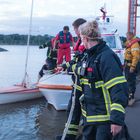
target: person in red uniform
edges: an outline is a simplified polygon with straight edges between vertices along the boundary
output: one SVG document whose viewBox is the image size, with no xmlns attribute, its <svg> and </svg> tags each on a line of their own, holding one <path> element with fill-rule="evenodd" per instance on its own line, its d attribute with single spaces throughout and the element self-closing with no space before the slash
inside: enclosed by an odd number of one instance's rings
<svg viewBox="0 0 140 140">
<path fill-rule="evenodd" d="M 54 49 L 56 45 L 57 40 L 58 41 L 59 41 L 58 47 L 59 46 L 57 54 L 57 64 L 60 65 L 63 63 L 63 59 L 65 56 L 65 61 L 68 62 L 71 60 L 71 53 L 70 44 L 71 42 L 74 47 L 74 41 L 72 36 L 70 32 L 69 33 L 69 28 L 68 26 L 64 26 L 63 29 L 63 31 L 60 31 L 56 36 L 54 43 Z"/>
</svg>

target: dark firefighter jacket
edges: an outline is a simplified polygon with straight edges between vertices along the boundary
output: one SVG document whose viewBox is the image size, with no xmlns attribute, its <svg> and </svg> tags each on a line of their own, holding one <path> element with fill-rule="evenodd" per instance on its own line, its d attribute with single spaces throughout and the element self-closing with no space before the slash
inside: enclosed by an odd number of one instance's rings
<svg viewBox="0 0 140 140">
<path fill-rule="evenodd" d="M 75 77 L 76 78 L 74 74 L 72 74 L 73 87 L 71 99 L 70 99 L 68 107 L 68 113 L 69 113 L 72 103 L 72 98 L 74 95 L 75 94 L 75 105 L 74 110 L 72 116 L 71 122 L 69 127 L 68 130 L 66 137 L 66 138 L 71 140 L 75 139 L 76 135 L 77 137 L 79 125 L 81 118 L 82 114 L 81 113 L 81 107 L 79 99 L 82 94 L 82 89 L 80 83 L 80 79 L 78 75 L 77 78 L 77 83 L 74 81 L 76 81 Z M 73 60 L 70 61 L 65 64 L 64 64 L 61 66 L 69 72 L 72 72 L 71 66 L 74 64 L 75 64 L 80 61 L 81 61 L 82 56 L 83 58 L 83 53 L 81 53 L 83 52 L 79 53 L 78 52 L 74 55 Z M 76 88 L 76 90 L 73 89 Z M 75 90 L 75 93 L 74 92 Z"/>
<path fill-rule="evenodd" d="M 82 91 L 83 93 L 80 99 L 82 107 L 82 112 L 84 119 L 84 124 L 86 125 L 103 123 L 108 122 L 110 122 L 114 124 L 124 125 L 125 107 L 127 106 L 128 100 L 128 91 L 127 87 L 126 80 L 122 73 L 121 63 L 119 59 L 115 53 L 107 46 L 105 42 L 101 41 L 99 44 L 87 50 L 86 53 L 82 59 L 82 61 L 76 64 L 73 64 L 72 68 L 74 72 L 78 74 L 80 77 L 80 83 L 82 87 Z"/>
<path fill-rule="evenodd" d="M 48 47 L 47 52 L 47 54 L 46 54 L 48 58 L 57 59 L 57 50 L 53 50 L 53 46 L 52 48 L 53 44 L 55 38 L 52 38 L 52 39 L 48 41 L 44 44 L 39 46 L 40 50 L 41 49 Z M 56 49 L 58 44 L 57 42 Z"/>
</svg>

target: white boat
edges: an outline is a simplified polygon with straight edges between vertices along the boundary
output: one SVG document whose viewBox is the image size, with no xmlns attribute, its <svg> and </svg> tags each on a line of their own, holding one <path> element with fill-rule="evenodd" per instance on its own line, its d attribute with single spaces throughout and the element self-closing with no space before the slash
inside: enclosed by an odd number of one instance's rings
<svg viewBox="0 0 140 140">
<path fill-rule="evenodd" d="M 65 73 L 59 73 L 61 74 L 56 74 L 55 76 L 55 74 L 49 77 L 45 75 L 40 81 L 38 85 L 36 86 L 38 86 L 40 91 L 46 99 L 47 100 L 49 104 L 53 105 L 56 110 L 66 110 L 68 105 L 69 100 L 71 95 L 72 86 L 71 75 L 69 75 Z"/>
<path fill-rule="evenodd" d="M 4 104 L 17 102 L 22 101 L 38 98 L 42 97 L 42 94 L 40 93 L 39 88 L 35 87 L 35 88 L 30 86 L 31 83 L 29 81 L 29 76 L 27 70 L 28 62 L 29 52 L 30 42 L 30 38 L 32 25 L 32 21 L 33 5 L 33 0 L 32 0 L 31 7 L 30 23 L 28 36 L 27 43 L 26 59 L 25 62 L 25 70 L 24 77 L 22 83 L 22 85 L 18 85 L 2 88 L 0 88 L 0 104 Z M 27 87 L 26 89 L 23 85 L 22 87 L 23 84 L 27 86 Z M 0 47 L 0 51 L 3 51 L 2 47 L 1 49 Z"/>
<path fill-rule="evenodd" d="M 42 95 L 39 90 L 38 88 L 24 88 L 23 86 L 15 85 L 16 86 L 12 86 L 7 88 L 8 87 L 4 88 L 0 88 L 0 104 L 4 104 L 17 102 L 29 100 L 42 97 Z"/>
<path fill-rule="evenodd" d="M 122 64 L 123 66 L 124 64 L 124 48 L 122 46 L 121 41 L 119 35 L 120 34 L 114 33 L 102 33 L 101 35 L 103 39 L 107 44 L 118 56 L 119 57 Z"/>
<path fill-rule="evenodd" d="M 102 6 L 100 10 L 102 14 L 102 16 L 99 16 L 95 19 L 98 21 L 101 34 L 101 36 L 106 43 L 118 56 L 119 57 L 122 64 L 123 66 L 124 64 L 124 50 L 119 34 L 116 32 L 119 31 L 115 28 L 113 27 L 115 27 L 113 23 L 113 20 L 114 16 L 109 16 L 105 14 L 107 14 L 106 5 L 105 3 L 103 7 Z"/>
</svg>

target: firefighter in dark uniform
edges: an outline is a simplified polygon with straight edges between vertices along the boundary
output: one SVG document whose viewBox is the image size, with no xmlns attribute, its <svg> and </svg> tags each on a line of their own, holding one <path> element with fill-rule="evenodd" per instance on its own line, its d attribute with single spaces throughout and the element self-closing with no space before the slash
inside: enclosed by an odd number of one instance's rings
<svg viewBox="0 0 140 140">
<path fill-rule="evenodd" d="M 94 21 L 90 22 L 86 22 L 84 25 L 80 26 L 80 35 L 83 43 L 86 48 L 86 52 L 82 58 L 81 62 L 71 65 L 73 70 L 80 78 L 80 84 L 82 88 L 82 96 L 80 97 L 81 107 L 83 118 L 83 140 L 112 140 L 112 136 L 114 136 L 121 131 L 124 124 L 125 114 L 125 108 L 128 102 L 128 92 L 126 80 L 122 72 L 121 62 L 115 53 L 107 46 L 105 42 L 100 39 L 100 35 L 97 22 Z"/>
<path fill-rule="evenodd" d="M 135 100 L 134 96 L 136 88 L 136 82 L 137 68 L 139 63 L 140 57 L 140 47 L 138 42 L 140 41 L 139 38 L 136 38 L 133 33 L 129 32 L 125 35 L 127 36 L 127 40 L 125 44 L 125 55 L 124 53 L 125 59 L 125 75 L 128 83 L 129 93 L 129 104 L 128 102 L 129 106 L 130 106 L 134 104 Z"/>
<path fill-rule="evenodd" d="M 75 105 L 73 113 L 71 122 L 69 127 L 68 130 L 65 140 L 75 140 L 77 136 L 79 127 L 79 125 L 81 118 L 81 106 L 79 100 L 79 99 L 82 94 L 82 89 L 80 83 L 79 78 L 77 78 L 77 83 L 75 83 L 76 79 L 75 81 L 75 76 L 76 75 L 72 74 L 72 78 L 73 84 L 76 84 L 75 87 L 76 85 L 75 98 Z M 74 30 L 78 38 L 78 39 L 74 48 L 74 53 L 75 53 L 73 58 L 70 62 L 66 62 L 68 63 L 62 65 L 63 70 L 67 70 L 67 72 L 72 72 L 72 67 L 71 67 L 72 65 L 77 63 L 77 62 L 81 61 L 82 56 L 83 58 L 85 47 L 80 43 L 82 43 L 80 37 L 80 33 L 78 31 L 79 26 L 86 22 L 86 20 L 82 18 L 79 18 L 75 20 L 72 25 L 73 25 Z M 72 105 L 72 99 L 74 95 L 74 85 L 73 86 L 71 97 L 69 101 L 68 107 L 67 110 L 67 114 L 69 117 L 69 113 Z M 63 136 L 57 136 L 56 140 L 61 140 L 61 137 Z M 60 67 L 59 67 L 60 69 L 62 68 Z"/>
<path fill-rule="evenodd" d="M 51 64 L 50 66 L 50 62 L 48 58 L 45 60 L 45 63 L 42 67 L 38 74 L 38 77 L 37 84 L 41 78 L 46 74 L 53 74 L 55 71 L 52 66 Z"/>
<path fill-rule="evenodd" d="M 51 64 L 52 69 L 56 68 L 57 63 L 56 65 L 57 61 L 57 53 L 58 43 L 57 41 L 55 48 L 57 49 L 53 49 L 53 46 L 55 38 L 52 38 L 52 39 L 48 41 L 44 44 L 39 46 L 40 50 L 41 49 L 48 47 L 46 57 L 47 55 L 47 60 L 49 64 L 50 66 Z"/>
</svg>

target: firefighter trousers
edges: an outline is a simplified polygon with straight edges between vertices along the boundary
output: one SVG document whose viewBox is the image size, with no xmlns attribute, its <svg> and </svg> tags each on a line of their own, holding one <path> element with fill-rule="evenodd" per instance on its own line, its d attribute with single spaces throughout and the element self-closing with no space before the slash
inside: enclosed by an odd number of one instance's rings
<svg viewBox="0 0 140 140">
<path fill-rule="evenodd" d="M 133 73 L 130 73 L 130 68 L 131 67 L 127 66 L 125 68 L 125 75 L 128 85 L 129 93 L 133 95 L 133 97 L 136 89 L 136 76 L 137 74 L 135 70 Z"/>
<path fill-rule="evenodd" d="M 110 123 L 105 123 L 107 124 L 95 125 L 88 125 L 84 126 L 83 131 L 83 136 L 82 140 L 112 140 L 112 136 L 110 128 Z"/>
</svg>

